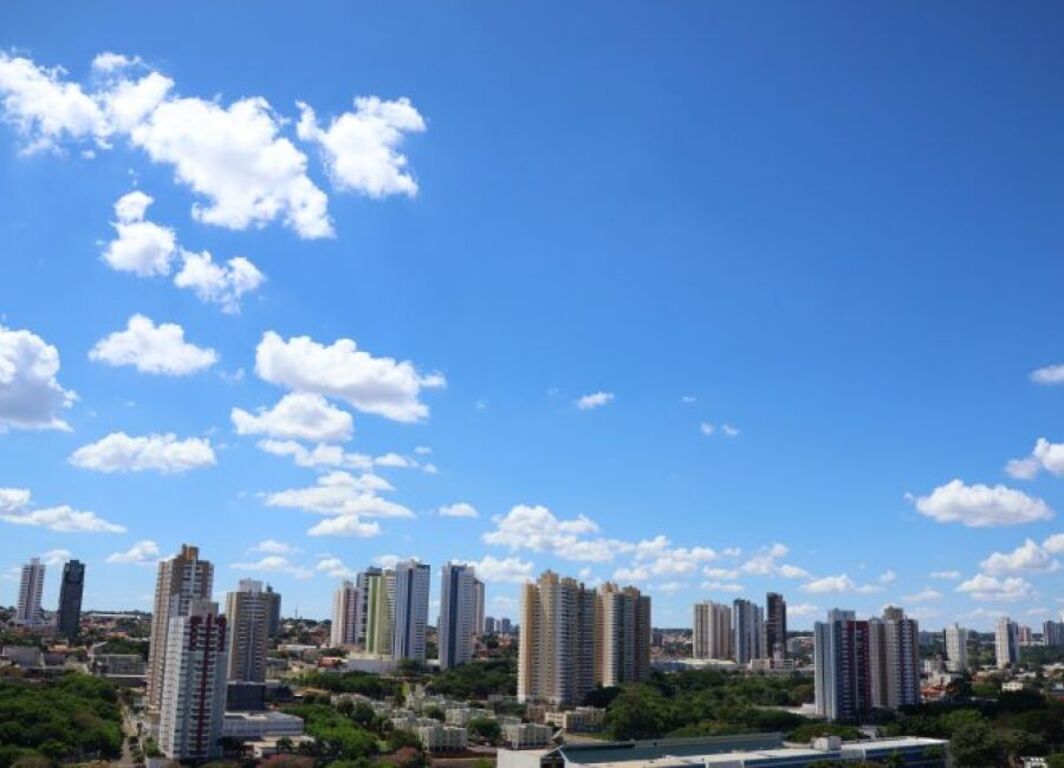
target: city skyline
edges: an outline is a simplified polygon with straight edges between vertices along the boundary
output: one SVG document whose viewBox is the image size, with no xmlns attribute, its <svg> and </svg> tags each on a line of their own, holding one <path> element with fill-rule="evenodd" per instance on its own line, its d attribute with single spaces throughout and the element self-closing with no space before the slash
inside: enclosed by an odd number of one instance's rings
<svg viewBox="0 0 1064 768">
<path fill-rule="evenodd" d="M 900 22 L 882 9 L 783 9 L 771 20 L 749 9 L 696 9 L 684 20 L 633 7 L 615 19 L 557 5 L 570 30 L 535 73 L 548 13 L 482 8 L 492 24 L 472 24 L 470 10 L 430 8 L 412 29 L 395 9 L 335 9 L 348 22 L 380 30 L 352 50 L 338 24 L 242 17 L 232 9 L 194 4 L 204 22 L 190 39 L 169 34 L 189 13 L 160 7 L 138 20 L 76 8 L 59 28 L 23 6 L 0 9 L 0 229 L 6 249 L 0 304 L 0 605 L 17 604 L 22 565 L 35 556 L 45 566 L 43 609 L 57 607 L 63 563 L 85 564 L 81 609 L 151 609 L 157 564 L 193 540 L 213 563 L 214 594 L 225 595 L 246 579 L 269 582 L 285 597 L 284 613 L 329 618 L 335 589 L 358 572 L 415 558 L 432 566 L 427 615 L 436 622 L 444 563 L 469 563 L 485 585 L 484 615 L 518 617 L 521 585 L 549 568 L 597 586 L 630 583 L 653 597 L 654 627 L 690 626 L 692 604 L 786 597 L 788 629 L 808 630 L 834 607 L 873 617 L 893 603 L 926 628 L 995 629 L 999 615 L 1036 628 L 1064 610 L 1057 584 L 1064 555 L 1064 434 L 1057 414 L 1064 395 L 1064 346 L 1059 339 L 1060 181 L 1051 173 L 1064 141 L 1051 127 L 1064 109 L 1053 75 L 1062 63 L 1060 47 L 1028 30 L 1060 29 L 1061 17 L 1044 8 L 990 9 L 999 37 L 978 37 L 963 9 L 935 9 L 900 62 L 889 38 Z M 468 49 L 492 59 L 449 55 L 438 30 L 465 28 Z M 270 46 L 289 31 L 301 39 L 281 64 Z M 633 62 L 632 44 L 651 54 Z"/>
</svg>

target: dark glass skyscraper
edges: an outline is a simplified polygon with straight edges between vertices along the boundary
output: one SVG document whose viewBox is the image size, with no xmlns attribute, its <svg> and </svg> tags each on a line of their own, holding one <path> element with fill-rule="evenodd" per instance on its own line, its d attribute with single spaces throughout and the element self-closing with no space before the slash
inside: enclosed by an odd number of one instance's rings
<svg viewBox="0 0 1064 768">
<path fill-rule="evenodd" d="M 765 635 L 766 651 L 767 658 L 777 660 L 784 660 L 787 655 L 787 632 L 786 603 L 782 595 L 778 593 L 770 592 L 767 596 Z"/>
<path fill-rule="evenodd" d="M 65 564 L 61 582 L 57 620 L 57 630 L 59 634 L 68 638 L 75 638 L 79 632 L 84 582 L 85 566 L 79 560 L 71 560 Z"/>
</svg>

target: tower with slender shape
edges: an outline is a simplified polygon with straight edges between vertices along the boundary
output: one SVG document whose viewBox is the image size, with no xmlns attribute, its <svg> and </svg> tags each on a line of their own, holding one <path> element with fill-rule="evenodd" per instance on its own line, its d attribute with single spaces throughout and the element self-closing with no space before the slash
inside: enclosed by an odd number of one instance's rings
<svg viewBox="0 0 1064 768">
<path fill-rule="evenodd" d="M 334 646 L 355 645 L 358 641 L 358 617 L 359 591 L 355 583 L 349 580 L 344 580 L 334 592 L 330 644 Z"/>
<path fill-rule="evenodd" d="M 916 621 L 906 617 L 902 609 L 888 605 L 881 619 L 869 620 L 869 659 L 871 675 L 872 707 L 894 710 L 903 706 L 918 705 L 921 699 L 919 645 L 919 628 Z"/>
<path fill-rule="evenodd" d="M 782 595 L 774 592 L 769 592 L 766 599 L 766 617 L 764 631 L 765 654 L 767 658 L 777 661 L 785 661 L 787 654 L 787 608 L 786 603 Z"/>
<path fill-rule="evenodd" d="M 442 569 L 441 582 L 440 615 L 438 629 L 439 662 L 442 669 L 452 668 L 469 662 L 473 655 L 476 622 L 478 583 L 481 587 L 479 597 L 483 598 L 482 583 L 477 580 L 472 565 L 449 562 Z"/>
<path fill-rule="evenodd" d="M 171 618 L 187 616 L 191 603 L 195 600 L 209 600 L 212 594 L 213 576 L 213 565 L 208 561 L 200 559 L 198 547 L 184 544 L 179 554 L 167 560 L 161 561 L 158 566 L 151 630 L 147 676 L 147 704 L 150 709 L 157 711 L 161 706 L 164 675 L 168 659 L 167 648 Z"/>
<path fill-rule="evenodd" d="M 42 621 L 42 610 L 41 603 L 46 567 L 38 558 L 34 557 L 27 563 L 22 566 L 18 600 L 15 619 L 17 623 L 30 626 L 39 625 Z"/>
<path fill-rule="evenodd" d="M 79 634 L 85 571 L 85 566 L 79 560 L 70 560 L 64 566 L 60 588 L 59 603 L 57 614 L 57 630 L 59 634 L 69 639 L 75 639 Z"/>
<path fill-rule="evenodd" d="M 722 660 L 731 659 L 733 654 L 732 647 L 733 637 L 731 619 L 731 607 L 710 601 L 695 603 L 694 611 L 693 654 L 694 659 L 709 659 Z"/>
<path fill-rule="evenodd" d="M 267 654 L 269 643 L 269 622 L 273 593 L 264 591 L 262 582 L 246 579 L 239 582 L 238 590 L 227 594 L 226 617 L 229 634 L 229 650 L 227 664 L 227 680 L 264 684 L 266 678 Z"/>
<path fill-rule="evenodd" d="M 835 609 L 829 612 L 826 622 L 817 622 L 814 626 L 814 681 L 816 710 L 819 715 L 829 720 L 844 720 L 857 719 L 871 710 L 872 706 L 870 661 L 869 656 L 869 625 L 867 621 L 858 621 L 854 612 Z"/>
<path fill-rule="evenodd" d="M 425 644 L 428 615 L 428 608 L 430 581 L 430 565 L 412 560 L 396 563 L 394 571 L 394 624 L 392 648 L 393 659 L 409 659 L 419 661 L 425 661 Z"/>
<path fill-rule="evenodd" d="M 746 665 L 755 659 L 761 658 L 763 654 L 764 643 L 763 639 L 764 619 L 763 609 L 752 602 L 744 599 L 736 599 L 732 605 L 733 657 L 737 664 Z"/>
<path fill-rule="evenodd" d="M 599 588 L 596 601 L 596 640 L 595 683 L 607 687 L 619 686 L 624 683 L 639 682 L 648 678 L 650 670 L 650 598 L 641 594 L 639 590 L 630 586 L 623 589 L 612 583 L 606 583 Z"/>
</svg>

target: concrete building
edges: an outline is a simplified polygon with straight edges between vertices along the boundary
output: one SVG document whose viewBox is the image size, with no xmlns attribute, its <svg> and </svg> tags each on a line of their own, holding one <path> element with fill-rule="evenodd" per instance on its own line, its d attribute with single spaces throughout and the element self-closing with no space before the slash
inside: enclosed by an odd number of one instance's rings
<svg viewBox="0 0 1064 768">
<path fill-rule="evenodd" d="M 151 628 L 147 677 L 147 704 L 150 710 L 157 710 L 161 707 L 163 683 L 168 656 L 167 649 L 171 619 L 187 615 L 193 601 L 209 600 L 212 594 L 213 576 L 213 567 L 211 563 L 200 559 L 198 547 L 185 544 L 179 554 L 158 564 Z"/>
<path fill-rule="evenodd" d="M 472 658 L 477 627 L 477 599 L 483 599 L 483 584 L 477 580 L 472 566 L 449 562 L 443 569 L 441 579 L 440 613 L 437 636 L 440 667 L 446 670 L 469 662 Z"/>
<path fill-rule="evenodd" d="M 227 680 L 254 683 L 264 683 L 266 679 L 270 616 L 275 593 L 265 591 L 261 581 L 247 579 L 239 581 L 238 590 L 227 594 L 226 613 L 230 638 L 227 671 Z"/>
<path fill-rule="evenodd" d="M 79 560 L 71 560 L 64 565 L 60 590 L 57 617 L 57 632 L 68 639 L 73 639 L 79 636 L 85 571 L 85 566 Z"/>
<path fill-rule="evenodd" d="M 270 738 L 293 738 L 301 736 L 304 730 L 304 721 L 299 717 L 275 711 L 226 711 L 223 718 L 221 736 L 244 742 L 264 740 Z"/>
<path fill-rule="evenodd" d="M 43 620 L 41 603 L 46 567 L 38 558 L 34 557 L 27 563 L 22 566 L 15 620 L 18 624 L 33 626 L 41 624 Z"/>
<path fill-rule="evenodd" d="M 554 735 L 554 730 L 550 725 L 534 723 L 510 723 L 502 726 L 501 733 L 503 741 L 508 749 L 515 750 L 541 749 L 551 743 Z"/>
<path fill-rule="evenodd" d="M 192 600 L 184 614 L 172 616 L 169 623 L 159 726 L 159 748 L 171 760 L 205 761 L 219 756 L 226 695 L 226 658 L 229 640 L 226 617 L 218 615 L 217 604 L 204 600 Z"/>
<path fill-rule="evenodd" d="M 267 584 L 265 590 L 267 597 L 268 595 L 269 605 L 268 631 L 270 640 L 275 640 L 279 637 L 280 633 L 281 601 L 281 595 L 273 590 L 272 586 Z"/>
<path fill-rule="evenodd" d="M 948 741 L 913 737 L 844 742 L 836 738 L 817 739 L 809 746 L 785 745 L 781 733 L 769 733 L 631 742 L 583 742 L 538 749 L 499 749 L 497 755 L 497 768 L 805 768 L 836 764 L 843 766 L 859 763 L 883 764 L 892 759 L 912 768 L 944 768 L 948 763 Z"/>
<path fill-rule="evenodd" d="M 731 619 L 731 608 L 727 605 L 708 601 L 694 604 L 693 658 L 700 659 L 728 660 L 733 657 L 732 643 L 733 637 Z"/>
<path fill-rule="evenodd" d="M 650 675 L 651 609 L 650 597 L 642 595 L 639 590 L 631 586 L 622 589 L 612 582 L 600 586 L 596 599 L 595 656 L 595 684 L 609 687 L 646 680 Z"/>
<path fill-rule="evenodd" d="M 474 586 L 474 619 L 475 635 L 479 636 L 484 634 L 485 620 L 485 602 L 486 592 L 484 582 L 476 578 Z"/>
<path fill-rule="evenodd" d="M 562 577 L 551 571 L 545 571 L 536 582 L 525 583 L 522 588 L 518 672 L 518 701 L 542 701 L 557 705 L 571 705 L 581 703 L 585 695 L 595 686 L 595 636 L 596 594 L 575 579 Z"/>
<path fill-rule="evenodd" d="M 498 621 L 497 629 L 499 634 L 506 635 L 511 635 L 515 631 L 510 619 L 507 617 L 501 617 Z"/>
<path fill-rule="evenodd" d="M 947 627 L 945 631 L 946 666 L 949 671 L 958 673 L 966 671 L 968 667 L 969 630 L 959 627 L 956 623 L 951 627 Z"/>
<path fill-rule="evenodd" d="M 787 657 L 787 608 L 786 603 L 782 595 L 774 592 L 769 592 L 766 599 L 766 616 L 764 630 L 765 657 L 777 661 L 784 661 Z"/>
<path fill-rule="evenodd" d="M 359 628 L 355 639 L 363 645 L 365 652 L 374 655 L 392 655 L 394 621 L 393 604 L 395 588 L 395 571 L 383 571 L 378 568 L 371 568 L 359 574 L 357 581 L 359 597 L 359 606 L 356 624 Z"/>
<path fill-rule="evenodd" d="M 412 560 L 397 563 L 394 570 L 394 626 L 392 648 L 392 657 L 397 660 L 404 659 L 424 661 L 430 582 L 430 565 Z"/>
<path fill-rule="evenodd" d="M 895 710 L 901 707 L 919 704 L 921 700 L 920 676 L 919 637 L 918 623 L 914 620 L 906 618 L 902 609 L 889 606 L 884 610 L 882 618 L 869 620 L 869 655 L 872 707 Z"/>
<path fill-rule="evenodd" d="M 467 748 L 468 742 L 467 730 L 463 727 L 445 725 L 438 723 L 418 725 L 416 732 L 425 752 L 436 753 L 462 752 Z"/>
<path fill-rule="evenodd" d="M 1059 647 L 1064 646 L 1064 622 L 1056 621 L 1046 621 L 1043 625 L 1043 644 L 1048 647 Z"/>
<path fill-rule="evenodd" d="M 835 609 L 829 612 L 826 622 L 818 622 L 814 625 L 815 705 L 817 714 L 829 720 L 843 720 L 858 719 L 872 709 L 868 621 L 857 621 L 854 612 Z"/>
<path fill-rule="evenodd" d="M 738 665 L 748 665 L 751 661 L 764 657 L 764 613 L 762 608 L 750 601 L 743 599 L 736 599 L 732 606 L 733 658 Z"/>
<path fill-rule="evenodd" d="M 349 580 L 344 580 L 334 592 L 330 638 L 330 644 L 335 647 L 349 645 L 355 645 L 359 643 L 359 605 L 360 593 L 355 583 Z"/>
<path fill-rule="evenodd" d="M 1019 650 L 1020 646 L 1018 625 L 1006 617 L 1000 617 L 997 622 L 995 628 L 995 649 L 996 665 L 1000 669 L 1019 663 Z"/>
<path fill-rule="evenodd" d="M 605 710 L 597 707 L 582 706 L 567 710 L 548 711 L 544 713 L 544 722 L 548 724 L 571 733 L 590 733 L 600 731 L 604 726 Z"/>
</svg>

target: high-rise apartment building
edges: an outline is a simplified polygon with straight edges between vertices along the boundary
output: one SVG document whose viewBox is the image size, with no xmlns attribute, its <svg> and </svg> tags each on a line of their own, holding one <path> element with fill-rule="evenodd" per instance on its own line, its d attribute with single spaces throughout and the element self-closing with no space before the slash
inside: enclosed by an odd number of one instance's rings
<svg viewBox="0 0 1064 768">
<path fill-rule="evenodd" d="M 360 593 L 355 583 L 349 580 L 344 580 L 334 592 L 330 640 L 333 647 L 359 644 L 359 623 L 360 613 L 359 609 Z"/>
<path fill-rule="evenodd" d="M 479 636 L 484 633 L 485 609 L 485 583 L 477 578 L 474 585 L 474 619 L 475 635 Z"/>
<path fill-rule="evenodd" d="M 561 706 L 579 704 L 594 686 L 596 598 L 595 593 L 576 580 L 547 571 L 535 582 L 526 583 L 522 589 L 518 671 L 518 701 L 541 701 Z"/>
<path fill-rule="evenodd" d="M 477 599 L 483 599 L 483 583 L 477 579 L 472 566 L 458 563 L 449 563 L 442 568 L 440 614 L 437 630 L 437 637 L 440 667 L 446 670 L 469 662 L 473 654 L 475 636 L 478 632 L 477 615 Z"/>
<path fill-rule="evenodd" d="M 275 640 L 279 637 L 280 633 L 281 601 L 281 595 L 273 590 L 273 588 L 268 583 L 265 588 L 265 593 L 269 602 L 269 609 L 268 629 L 270 638 Z"/>
<path fill-rule="evenodd" d="M 43 617 L 41 603 L 46 567 L 38 558 L 34 557 L 27 563 L 22 566 L 18 600 L 15 618 L 16 623 L 33 626 L 42 623 Z"/>
<path fill-rule="evenodd" d="M 199 558 L 199 551 L 197 547 L 185 544 L 179 554 L 158 564 L 156 585 L 152 618 L 147 675 L 147 703 L 150 709 L 157 711 L 161 705 L 165 669 L 168 662 L 167 648 L 171 619 L 186 616 L 193 600 L 209 600 L 212 594 L 213 576 L 213 567 L 210 562 Z M 222 664 L 222 674 L 224 680 L 225 668 Z"/>
<path fill-rule="evenodd" d="M 611 582 L 601 586 L 596 597 L 595 660 L 595 684 L 607 687 L 646 680 L 650 674 L 651 612 L 650 597 L 643 595 L 634 587 L 621 588 Z"/>
<path fill-rule="evenodd" d="M 169 619 L 166 647 L 166 659 L 160 697 L 159 748 L 172 760 L 194 761 L 199 762 L 218 757 L 222 751 L 220 743 L 226 698 L 226 658 L 228 643 L 227 618 L 218 615 L 217 604 L 206 600 L 192 599 L 183 614 L 175 614 Z"/>
<path fill-rule="evenodd" d="M 694 659 L 711 659 L 722 660 L 731 659 L 733 655 L 732 645 L 733 637 L 731 618 L 731 608 L 727 605 L 708 601 L 696 603 L 694 607 L 693 653 Z"/>
<path fill-rule="evenodd" d="M 1005 617 L 1000 617 L 997 622 L 995 629 L 995 651 L 997 667 L 1002 669 L 1019 662 L 1019 629 L 1017 624 Z"/>
<path fill-rule="evenodd" d="M 85 570 L 84 564 L 77 560 L 72 560 L 65 563 L 61 582 L 57 615 L 57 633 L 69 639 L 75 638 L 79 634 Z"/>
<path fill-rule="evenodd" d="M 732 607 L 733 657 L 737 664 L 746 665 L 755 659 L 762 658 L 764 650 L 764 614 L 763 609 L 750 601 L 743 599 L 735 599 Z"/>
<path fill-rule="evenodd" d="M 1043 623 L 1043 644 L 1048 647 L 1059 647 L 1064 646 L 1064 622 L 1054 621 L 1049 620 Z"/>
<path fill-rule="evenodd" d="M 814 627 L 815 703 L 817 714 L 829 720 L 857 719 L 872 709 L 869 626 L 867 621 L 858 621 L 853 611 L 832 610 L 828 614 L 826 622 L 817 622 Z"/>
<path fill-rule="evenodd" d="M 959 627 L 956 623 L 951 627 L 946 627 L 945 634 L 946 663 L 948 671 L 955 672 L 964 672 L 968 667 L 968 656 L 969 630 Z"/>
<path fill-rule="evenodd" d="M 394 570 L 394 624 L 392 648 L 392 657 L 397 660 L 402 659 L 425 661 L 425 645 L 427 625 L 430 582 L 430 565 L 412 560 L 397 563 Z"/>
<path fill-rule="evenodd" d="M 777 661 L 784 661 L 787 656 L 787 606 L 782 594 L 771 592 L 767 594 L 764 632 L 765 657 Z"/>
<path fill-rule="evenodd" d="M 389 656 L 392 652 L 394 620 L 393 603 L 395 588 L 395 572 L 390 570 L 384 571 L 378 568 L 370 568 L 358 575 L 357 586 L 359 595 L 356 642 L 360 642 L 366 652 L 381 656 Z"/>
<path fill-rule="evenodd" d="M 269 646 L 269 623 L 274 593 L 265 591 L 261 581 L 247 579 L 239 581 L 238 590 L 227 594 L 226 614 L 229 636 L 229 648 L 227 664 L 227 680 L 264 684 L 266 679 L 267 653 Z"/>
<path fill-rule="evenodd" d="M 918 622 L 906 617 L 901 609 L 889 605 L 884 611 L 882 618 L 869 620 L 869 657 L 872 707 L 894 710 L 903 706 L 918 705 L 921 700 L 920 677 L 919 638 Z"/>
</svg>

